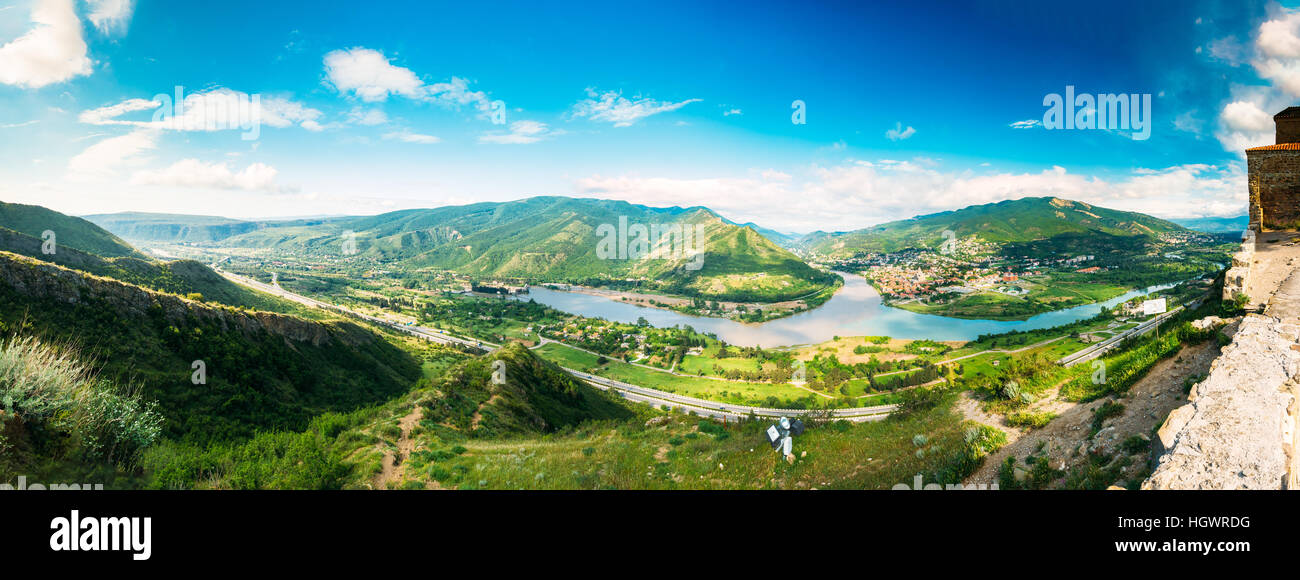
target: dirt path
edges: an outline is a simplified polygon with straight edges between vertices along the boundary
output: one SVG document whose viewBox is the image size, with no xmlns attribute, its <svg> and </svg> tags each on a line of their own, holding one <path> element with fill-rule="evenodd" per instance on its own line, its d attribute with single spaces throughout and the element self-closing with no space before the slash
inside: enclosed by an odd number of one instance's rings
<svg viewBox="0 0 1300 580">
<path fill-rule="evenodd" d="M 414 426 L 422 419 L 422 408 L 417 404 L 412 412 L 401 419 L 399 423 L 401 434 L 397 443 L 396 453 L 386 452 L 382 465 L 382 470 L 374 485 L 374 489 L 389 489 L 390 484 L 401 482 L 404 476 L 405 462 L 414 448 L 415 442 L 409 437 Z"/>
<path fill-rule="evenodd" d="M 1046 426 L 1037 430 L 1022 432 L 1006 427 L 1001 416 L 991 417 L 979 410 L 978 402 L 973 399 L 966 403 L 966 392 L 958 408 L 966 417 L 1007 431 L 1009 443 L 985 459 L 981 467 L 964 482 L 968 484 L 992 484 L 998 482 L 998 470 L 1007 457 L 1015 457 L 1018 466 L 1024 467 L 1024 458 L 1032 454 L 1048 458 L 1052 467 L 1069 470 L 1084 463 L 1090 453 L 1105 454 L 1116 452 L 1123 441 L 1134 435 L 1148 437 L 1153 428 L 1161 424 L 1172 410 L 1186 403 L 1188 398 L 1184 391 L 1184 382 L 1189 377 L 1207 374 L 1219 351 L 1218 342 L 1211 340 L 1198 345 L 1184 347 L 1176 356 L 1159 361 L 1125 396 L 1119 398 L 1107 397 L 1087 403 L 1076 403 L 1045 397 L 1041 407 L 1035 406 L 1033 410 L 1050 410 L 1059 414 Z M 1106 421 L 1096 437 L 1089 439 L 1094 410 L 1109 400 L 1114 400 L 1125 407 L 1123 413 Z M 1136 461 L 1126 473 L 1135 473 L 1142 463 Z"/>
</svg>

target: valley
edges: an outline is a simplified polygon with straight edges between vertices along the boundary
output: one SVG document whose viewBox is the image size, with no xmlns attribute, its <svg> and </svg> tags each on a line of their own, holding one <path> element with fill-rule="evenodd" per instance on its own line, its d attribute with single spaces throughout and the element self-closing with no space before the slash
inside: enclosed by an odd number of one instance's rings
<svg viewBox="0 0 1300 580">
<path fill-rule="evenodd" d="M 456 268 L 413 267 L 407 259 L 381 258 L 372 244 L 353 254 L 330 254 L 329 243 L 307 232 L 358 218 L 327 218 L 311 224 L 241 226 L 218 220 L 201 220 L 221 227 L 201 233 L 165 225 L 179 217 L 150 218 L 134 232 L 170 239 L 134 240 L 144 252 L 83 221 L 72 239 L 101 240 L 95 247 L 120 255 L 107 258 L 71 247 L 44 255 L 38 239 L 13 229 L 5 232 L 11 308 L 0 313 L 0 328 L 11 341 L 34 335 L 62 350 L 106 357 L 105 377 L 114 382 L 143 381 L 135 396 L 155 409 L 163 427 L 129 460 L 106 464 L 66 451 L 56 469 L 112 469 L 119 485 L 154 487 L 273 487 L 490 488 L 516 485 L 532 464 L 600 456 L 601 468 L 555 479 L 533 473 L 535 487 L 705 488 L 718 487 L 891 487 L 897 464 L 874 469 L 840 448 L 903 438 L 902 430 L 927 429 L 908 436 L 928 480 L 961 481 L 1006 440 L 1002 430 L 970 421 L 961 400 L 978 400 L 984 416 L 1015 430 L 1052 420 L 1028 409 L 1042 396 L 1085 401 L 1123 391 L 1086 385 L 1090 366 L 1064 367 L 1057 362 L 1100 342 L 1151 327 L 1135 305 L 1154 294 L 1186 309 L 1158 323 L 1169 331 L 1160 338 L 1135 333 L 1102 357 L 1122 376 L 1138 375 L 1173 346 L 1204 336 L 1184 328 L 1188 321 L 1220 308 L 1212 297 L 1216 282 L 1196 268 L 1174 271 L 1185 282 L 1134 289 L 1095 290 L 1084 303 L 1026 317 L 947 318 L 910 310 L 878 293 L 868 279 L 846 272 L 825 272 L 824 298 L 803 303 L 787 316 L 728 319 L 704 314 L 744 313 L 752 303 L 679 297 L 657 304 L 623 280 L 582 287 L 530 277 L 478 277 Z M 837 260 L 834 266 L 876 275 L 875 285 L 886 283 L 879 267 L 942 265 L 968 283 L 1011 268 L 983 242 L 965 242 L 954 255 L 909 249 L 887 258 L 875 255 Z M 764 417 L 799 416 L 815 427 L 793 467 L 748 448 Z M 65 293 L 33 292 L 49 276 L 84 280 L 76 306 L 54 306 Z M 178 387 L 193 370 L 188 359 L 202 360 L 215 387 Z M 1185 239 L 1181 251 L 1209 263 L 1216 249 L 1203 238 Z M 73 346 L 73 336 L 104 336 L 95 345 L 117 344 L 109 336 L 128 336 L 131 349 Z M 161 304 L 162 317 L 148 321 L 125 304 Z M 20 429 L 11 438 L 34 453 L 48 445 Z M 279 370 L 265 369 L 252 358 L 284 349 Z M 484 369 L 506 360 L 505 384 L 484 380 Z M 955 434 L 967 442 L 954 447 L 928 443 Z M 251 320 L 289 334 L 266 336 Z M 286 360 L 319 360 L 310 372 Z M 362 389 L 352 373 L 375 373 Z M 270 249 L 261 245 L 271 231 L 280 236 Z M 93 296 L 116 296 L 105 310 Z M 638 466 L 635 479 L 620 466 Z"/>
</svg>

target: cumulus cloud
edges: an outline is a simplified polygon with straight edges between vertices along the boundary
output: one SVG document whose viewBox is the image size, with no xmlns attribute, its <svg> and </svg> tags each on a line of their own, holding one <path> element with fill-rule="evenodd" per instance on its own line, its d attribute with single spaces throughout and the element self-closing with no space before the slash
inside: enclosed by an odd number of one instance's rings
<svg viewBox="0 0 1300 580">
<path fill-rule="evenodd" d="M 133 0 L 86 0 L 90 10 L 88 18 L 91 22 L 101 33 L 110 34 L 124 32 L 131 17 L 134 6 Z"/>
<path fill-rule="evenodd" d="M 1250 52 L 1249 61 L 1259 78 L 1269 82 L 1268 86 L 1233 86 L 1231 98 L 1218 116 L 1219 128 L 1215 134 L 1225 149 L 1243 156 L 1245 148 L 1273 143 L 1273 127 L 1271 112 L 1280 111 L 1300 97 L 1300 11 L 1276 7 L 1269 18 L 1260 25 L 1251 50 L 1243 47 L 1242 52 Z"/>
<path fill-rule="evenodd" d="M 629 175 L 610 177 L 597 175 L 577 180 L 573 187 L 578 194 L 619 199 L 653 205 L 705 205 L 736 221 L 752 221 L 784 231 L 850 230 L 917 215 L 1030 196 L 1055 196 L 1123 210 L 1138 211 L 1162 217 L 1241 216 L 1246 206 L 1245 173 L 1238 162 L 1224 166 L 1186 165 L 1151 170 L 1143 169 L 1114 180 L 1072 173 L 1060 166 L 1037 172 L 986 172 L 943 170 L 915 160 L 857 160 L 836 165 L 808 167 L 796 180 L 781 172 L 763 172 L 758 176 L 686 179 Z"/>
<path fill-rule="evenodd" d="M 511 123 L 509 132 L 496 132 L 480 135 L 478 139 L 479 143 L 504 144 L 528 144 L 537 142 L 556 133 L 550 129 L 548 125 L 539 121 L 524 120 Z"/>
<path fill-rule="evenodd" d="M 277 170 L 269 165 L 258 163 L 251 164 L 241 171 L 235 172 L 225 163 L 207 163 L 194 159 L 184 159 L 162 169 L 136 171 L 129 182 L 134 185 L 152 185 L 191 188 L 277 192 L 289 192 L 297 189 L 281 186 L 276 184 Z"/>
<path fill-rule="evenodd" d="M 37 88 L 91 74 L 93 65 L 87 55 L 87 46 L 83 38 L 81 23 L 75 14 L 73 0 L 37 0 L 31 12 L 31 17 L 34 27 L 24 35 L 0 47 L 0 83 L 27 88 Z"/>
<path fill-rule="evenodd" d="M 424 84 L 412 70 L 391 64 L 390 60 L 379 51 L 358 47 L 345 50 L 335 50 L 325 55 L 324 60 L 326 79 L 340 92 L 351 92 L 366 102 L 374 102 L 386 100 L 390 95 L 401 95 L 413 98 L 419 97 Z"/>
<path fill-rule="evenodd" d="M 903 125 L 900 121 L 895 127 L 886 131 L 886 136 L 892 141 L 898 141 L 907 139 L 914 135 L 916 131 L 913 127 L 909 126 L 904 129 Z"/>
<path fill-rule="evenodd" d="M 591 120 L 611 123 L 616 127 L 628 127 L 649 116 L 678 110 L 688 104 L 701 101 L 701 99 L 689 99 L 678 102 L 667 102 L 639 96 L 632 99 L 625 98 L 620 91 L 608 91 L 600 94 L 594 89 L 589 88 L 586 92 L 588 98 L 578 102 L 573 107 L 572 114 L 573 118 L 587 118 Z"/>
<path fill-rule="evenodd" d="M 157 131 L 142 129 L 124 135 L 101 140 L 89 146 L 81 153 L 70 159 L 68 166 L 71 178 L 80 179 L 113 174 L 121 167 L 137 164 L 142 161 L 140 154 L 156 147 Z"/>
<path fill-rule="evenodd" d="M 350 93 L 367 102 L 379 102 L 387 100 L 391 95 L 456 107 L 469 106 L 485 116 L 491 109 L 493 105 L 484 91 L 471 90 L 469 80 L 453 76 L 446 82 L 427 84 L 411 69 L 395 65 L 381 52 L 370 48 L 356 47 L 351 49 L 331 51 L 324 58 L 326 80 L 340 92 L 346 94 Z"/>
<path fill-rule="evenodd" d="M 1274 127 L 1272 116 L 1264 111 L 1256 103 L 1245 101 L 1234 101 L 1225 106 L 1220 116 L 1225 126 L 1232 130 L 1243 131 L 1266 132 L 1272 131 Z"/>
</svg>

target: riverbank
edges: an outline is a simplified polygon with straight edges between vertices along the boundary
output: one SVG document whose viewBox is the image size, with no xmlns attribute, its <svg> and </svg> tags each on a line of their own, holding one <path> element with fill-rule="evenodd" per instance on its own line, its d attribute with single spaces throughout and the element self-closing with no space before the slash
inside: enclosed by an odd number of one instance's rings
<svg viewBox="0 0 1300 580">
<path fill-rule="evenodd" d="M 746 323 L 728 319 L 696 316 L 662 308 L 653 308 L 613 299 L 606 295 L 564 291 L 534 286 L 529 294 L 514 299 L 533 300 L 561 311 L 614 321 L 635 324 L 640 318 L 657 327 L 689 326 L 699 332 L 712 334 L 732 345 L 773 347 L 791 345 L 815 345 L 831 340 L 837 336 L 886 336 L 905 339 L 926 339 L 938 341 L 970 341 L 985 335 L 1051 328 L 1094 317 L 1103 309 L 1168 286 L 1156 286 L 1128 292 L 1110 300 L 1054 311 L 1015 321 L 952 318 L 914 312 L 884 305 L 878 292 L 859 275 L 837 272 L 844 280 L 843 286 L 822 306 L 759 324 Z"/>
<path fill-rule="evenodd" d="M 825 299 L 812 304 L 812 300 L 800 299 L 769 303 L 708 300 L 688 297 L 650 293 L 644 293 L 576 285 L 558 284 L 544 284 L 540 286 L 551 290 L 576 293 L 599 297 L 639 307 L 667 310 L 693 316 L 723 319 L 749 324 L 757 324 L 779 319 L 815 308 L 826 301 Z M 828 289 L 831 295 L 843 285 Z M 823 294 L 827 291 L 817 291 L 812 296 Z M 703 309 L 698 306 L 700 300 L 706 305 Z"/>
</svg>

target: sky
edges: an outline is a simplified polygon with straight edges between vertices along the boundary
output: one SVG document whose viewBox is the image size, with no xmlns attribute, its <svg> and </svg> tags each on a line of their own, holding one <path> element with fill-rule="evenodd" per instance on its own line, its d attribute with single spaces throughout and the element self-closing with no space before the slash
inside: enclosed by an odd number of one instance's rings
<svg viewBox="0 0 1300 580">
<path fill-rule="evenodd" d="M 1169 218 L 1243 215 L 1248 204 L 1243 148 L 1273 143 L 1272 114 L 1300 101 L 1300 8 L 1253 1 L 1097 2 L 1072 7 L 1054 3 L 865 3 L 660 1 L 654 4 L 495 2 L 162 2 L 154 0 L 0 0 L 0 200 L 41 205 L 70 214 L 142 211 L 251 218 L 373 214 L 402 209 L 557 195 L 619 199 L 655 206 L 706 206 L 731 219 L 789 232 L 850 230 L 896 219 L 1026 196 L 1054 196 Z M 1134 95 L 1148 128 L 1050 128 L 1048 99 L 1068 89 L 1077 95 Z"/>
</svg>

